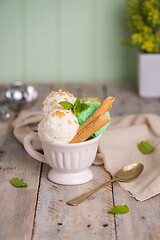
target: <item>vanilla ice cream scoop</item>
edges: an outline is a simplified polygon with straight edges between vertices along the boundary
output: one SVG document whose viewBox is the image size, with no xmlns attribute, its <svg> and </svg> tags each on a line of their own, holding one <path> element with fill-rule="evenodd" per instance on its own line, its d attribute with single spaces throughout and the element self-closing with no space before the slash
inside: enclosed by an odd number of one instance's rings
<svg viewBox="0 0 160 240">
<path fill-rule="evenodd" d="M 46 113 L 40 122 L 38 126 L 38 133 L 41 139 L 41 140 L 46 141 L 52 143 L 56 142 L 65 143 L 69 143 L 74 137 L 77 133 L 77 132 L 79 125 L 76 116 L 71 112 L 73 111 L 61 108 L 57 108 L 59 109 L 52 110 L 48 113 Z"/>
<path fill-rule="evenodd" d="M 55 91 L 50 92 L 50 93 L 43 102 L 44 107 L 43 108 L 43 112 L 46 113 L 47 113 L 52 110 L 59 108 L 61 108 L 61 105 L 58 103 L 62 101 L 67 101 L 73 104 L 75 103 L 76 99 L 72 94 L 68 92 L 63 92 L 61 89 L 57 92 L 53 92 Z"/>
</svg>

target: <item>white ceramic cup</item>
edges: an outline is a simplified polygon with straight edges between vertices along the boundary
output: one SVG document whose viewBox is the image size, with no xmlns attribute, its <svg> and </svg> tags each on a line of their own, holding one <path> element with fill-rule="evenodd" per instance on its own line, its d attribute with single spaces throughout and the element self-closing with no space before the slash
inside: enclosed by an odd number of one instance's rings
<svg viewBox="0 0 160 240">
<path fill-rule="evenodd" d="M 69 144 L 57 143 L 50 143 L 40 140 L 38 133 L 32 133 L 24 137 L 24 147 L 27 152 L 34 158 L 39 161 L 49 164 L 52 169 L 48 172 L 48 179 L 53 182 L 60 184 L 67 185 L 73 185 L 85 183 L 93 179 L 93 174 L 89 168 L 94 161 L 96 154 L 99 142 L 101 135 L 97 137 L 87 141 L 80 143 Z M 38 152 L 32 147 L 31 142 L 32 140 L 36 140 L 41 141 L 44 155 Z"/>
</svg>

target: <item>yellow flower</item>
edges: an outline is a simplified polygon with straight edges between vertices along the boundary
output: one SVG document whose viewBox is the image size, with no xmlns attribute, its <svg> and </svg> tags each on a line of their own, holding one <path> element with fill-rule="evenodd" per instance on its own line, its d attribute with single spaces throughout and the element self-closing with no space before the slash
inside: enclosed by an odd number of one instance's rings
<svg viewBox="0 0 160 240">
<path fill-rule="evenodd" d="M 156 44 L 154 52 L 157 53 L 159 53 L 159 49 L 157 45 Z"/>
<path fill-rule="evenodd" d="M 160 32 L 157 32 L 155 35 L 155 41 L 158 43 L 160 43 Z"/>
<path fill-rule="evenodd" d="M 137 44 L 142 43 L 143 39 L 141 34 L 140 33 L 136 33 L 132 35 L 132 42 L 135 46 Z"/>
<path fill-rule="evenodd" d="M 146 25 L 142 27 L 144 28 L 142 29 L 143 33 L 147 34 L 151 34 L 153 30 L 152 28 Z"/>
<path fill-rule="evenodd" d="M 154 48 L 155 47 L 153 42 L 151 38 L 150 40 L 146 41 L 144 41 L 141 47 L 141 49 L 147 52 L 153 52 Z"/>
<path fill-rule="evenodd" d="M 148 17 L 147 18 L 151 23 L 152 25 L 153 23 L 153 26 L 159 23 L 159 11 L 157 9 L 153 9 L 152 11 L 148 13 Z"/>
<path fill-rule="evenodd" d="M 132 26 L 132 27 L 134 31 L 141 31 L 141 29 L 142 29 L 144 25 L 142 16 L 138 14 L 134 15 L 131 17 L 130 25 Z"/>
<path fill-rule="evenodd" d="M 131 36 L 131 40 L 129 42 L 130 45 L 134 45 L 136 46 L 143 51 L 151 53 L 155 53 L 159 52 L 160 54 L 160 0 L 127 0 L 128 4 L 128 11 L 127 11 L 129 27 L 131 28 L 133 32 Z"/>
</svg>

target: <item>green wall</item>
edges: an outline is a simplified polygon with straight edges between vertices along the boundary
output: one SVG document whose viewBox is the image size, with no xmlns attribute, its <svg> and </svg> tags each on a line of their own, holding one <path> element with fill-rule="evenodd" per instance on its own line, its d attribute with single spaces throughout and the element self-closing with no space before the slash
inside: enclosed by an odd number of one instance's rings
<svg viewBox="0 0 160 240">
<path fill-rule="evenodd" d="M 7 82 L 19 81 L 32 82 L 75 82 L 98 81 L 132 81 L 136 79 L 136 55 L 135 50 L 119 45 L 119 39 L 128 35 L 128 31 L 125 16 L 125 12 L 126 4 L 125 0 L 0 0 L 0 82 Z"/>
</svg>

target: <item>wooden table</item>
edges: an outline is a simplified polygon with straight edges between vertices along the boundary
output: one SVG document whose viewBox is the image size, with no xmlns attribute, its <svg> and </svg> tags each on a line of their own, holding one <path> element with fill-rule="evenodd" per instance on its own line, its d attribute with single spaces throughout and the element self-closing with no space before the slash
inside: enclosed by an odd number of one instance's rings
<svg viewBox="0 0 160 240">
<path fill-rule="evenodd" d="M 77 186 L 64 186 L 55 184 L 49 181 L 46 176 L 50 168 L 47 164 L 41 163 L 30 157 L 25 151 L 22 145 L 13 136 L 11 124 L 13 120 L 12 118 L 6 122 L 0 122 L 1 135 L 0 140 L 0 240 L 27 240 L 31 239 L 36 240 L 56 240 L 60 239 L 79 240 L 108 240 L 112 239 L 131 240 L 135 240 L 160 239 L 160 194 L 144 202 L 138 202 L 129 193 L 121 189 L 117 183 L 112 184 L 102 189 L 80 205 L 74 207 L 66 205 L 66 201 L 81 194 L 111 178 L 110 174 L 105 171 L 103 166 L 91 166 L 95 178 L 91 182 Z M 42 102 L 50 90 L 58 90 L 59 88 L 70 91 L 76 96 L 81 98 L 95 96 L 100 98 L 101 100 L 110 95 L 115 97 L 116 101 L 110 112 L 111 116 L 141 113 L 153 113 L 160 114 L 160 103 L 159 99 L 143 99 L 139 98 L 136 90 L 136 86 L 132 84 L 121 84 L 94 83 L 90 84 L 39 84 L 35 85 L 39 92 L 39 99 L 32 109 L 37 110 L 42 110 Z M 128 205 L 130 209 L 130 213 L 123 215 L 114 215 L 106 213 L 114 206 L 114 205 L 124 204 Z M 13 176 L 23 179 L 28 183 L 28 188 L 22 188 L 18 189 L 13 187 L 10 182 Z"/>
</svg>

